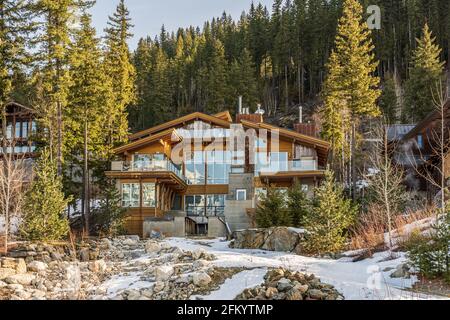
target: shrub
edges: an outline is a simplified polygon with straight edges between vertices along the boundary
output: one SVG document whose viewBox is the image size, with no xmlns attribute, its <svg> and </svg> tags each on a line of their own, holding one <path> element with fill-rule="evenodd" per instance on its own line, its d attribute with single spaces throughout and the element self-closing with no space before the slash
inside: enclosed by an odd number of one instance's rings
<svg viewBox="0 0 450 320">
<path fill-rule="evenodd" d="M 21 228 L 21 234 L 25 239 L 46 241 L 51 240 L 60 240 L 69 234 L 69 224 L 68 219 L 63 215 L 71 199 L 65 198 L 62 188 L 62 181 L 57 175 L 56 164 L 51 158 L 48 150 L 43 150 L 41 156 L 37 162 L 35 169 L 35 177 L 30 188 L 25 197 L 24 210 L 24 219 Z"/>
<path fill-rule="evenodd" d="M 281 190 L 273 187 L 269 187 L 266 194 L 262 196 L 256 210 L 256 220 L 258 227 L 262 228 L 266 228 L 278 226 L 292 226 L 292 221 L 286 203 L 286 197 L 285 193 Z"/>
<path fill-rule="evenodd" d="M 300 183 L 296 183 L 288 192 L 288 209 L 292 222 L 292 226 L 299 227 L 303 226 L 305 217 L 311 209 L 311 202 L 308 198 L 306 193 L 304 192 Z"/>
<path fill-rule="evenodd" d="M 412 235 L 407 243 L 405 243 L 409 258 L 413 266 L 423 275 L 428 278 L 442 277 L 448 282 L 450 282 L 449 251 L 450 247 L 450 226 L 449 215 L 448 213 L 444 216 L 439 217 L 430 234 L 426 235 L 417 232 Z"/>
<path fill-rule="evenodd" d="M 334 172 L 327 170 L 325 179 L 320 187 L 316 188 L 313 208 L 308 213 L 305 217 L 305 227 L 307 231 L 308 238 L 305 244 L 305 249 L 311 253 L 332 253 L 340 251 L 344 246 L 347 238 L 346 231 L 354 221 L 356 215 L 357 209 L 350 200 L 345 198 L 343 188 L 336 183 L 334 177 Z"/>
<path fill-rule="evenodd" d="M 121 201 L 120 194 L 115 187 L 112 182 L 109 182 L 102 193 L 102 198 L 98 207 L 94 208 L 91 212 L 91 225 L 93 230 L 97 235 L 113 237 L 124 233 L 124 226 L 126 209 L 121 206 Z"/>
</svg>

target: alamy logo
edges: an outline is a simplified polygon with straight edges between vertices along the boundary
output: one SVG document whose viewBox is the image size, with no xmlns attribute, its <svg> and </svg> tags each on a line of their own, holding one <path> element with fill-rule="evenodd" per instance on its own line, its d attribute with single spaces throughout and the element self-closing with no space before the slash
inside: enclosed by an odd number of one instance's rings
<svg viewBox="0 0 450 320">
<path fill-rule="evenodd" d="M 370 30 L 380 30 L 381 28 L 381 10 L 379 6 L 375 5 L 372 5 L 368 6 L 366 13 L 370 15 L 369 16 L 367 20 L 367 24 Z"/>
</svg>

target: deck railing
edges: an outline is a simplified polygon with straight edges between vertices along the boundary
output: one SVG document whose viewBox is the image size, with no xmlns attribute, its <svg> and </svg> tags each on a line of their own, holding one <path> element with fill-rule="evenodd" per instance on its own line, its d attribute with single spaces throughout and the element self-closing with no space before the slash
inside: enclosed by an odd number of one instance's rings
<svg viewBox="0 0 450 320">
<path fill-rule="evenodd" d="M 111 165 L 111 171 L 130 172 L 156 172 L 169 171 L 174 173 L 187 184 L 190 184 L 189 180 L 183 174 L 181 169 L 177 166 L 170 160 L 166 158 L 165 160 L 138 161 L 131 162 L 119 161 L 113 161 Z"/>
</svg>

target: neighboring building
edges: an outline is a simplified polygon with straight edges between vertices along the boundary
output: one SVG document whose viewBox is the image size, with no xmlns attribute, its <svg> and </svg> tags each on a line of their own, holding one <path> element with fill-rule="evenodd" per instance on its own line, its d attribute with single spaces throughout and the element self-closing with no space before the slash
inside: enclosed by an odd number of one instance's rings
<svg viewBox="0 0 450 320">
<path fill-rule="evenodd" d="M 442 158 L 435 152 L 440 149 L 441 131 L 441 120 L 442 118 L 440 110 L 435 110 L 419 123 L 413 126 L 405 125 L 398 139 L 392 139 L 396 145 L 394 159 L 396 163 L 402 165 L 406 173 L 406 184 L 409 189 L 418 191 L 424 193 L 430 201 L 434 200 L 439 191 L 427 178 L 431 178 L 438 183 L 441 179 L 441 171 L 436 168 L 440 168 L 442 164 Z M 444 136 L 445 162 L 444 177 L 447 182 L 450 177 L 450 155 L 449 151 L 450 143 L 450 99 L 444 107 Z"/>
<path fill-rule="evenodd" d="M 130 136 L 129 143 L 114 150 L 119 161 L 113 162 L 107 176 L 117 181 L 117 186 L 121 193 L 123 206 L 128 208 L 128 218 L 126 227 L 129 233 L 147 237 L 153 229 L 171 236 L 199 235 L 220 236 L 235 230 L 250 227 L 256 206 L 258 195 L 270 185 L 281 188 L 288 188 L 298 181 L 307 192 L 311 193 L 323 177 L 328 157 L 329 143 L 316 137 L 302 134 L 303 129 L 311 133 L 311 125 L 296 125 L 296 131 L 279 128 L 264 122 L 261 114 L 239 114 L 234 124 L 228 111 L 212 116 L 197 112 L 137 133 Z M 233 143 L 241 139 L 245 142 L 244 147 L 237 149 Z M 252 138 L 251 133 L 256 133 L 256 139 Z"/>
<path fill-rule="evenodd" d="M 32 134 L 36 131 L 36 124 L 33 110 L 16 102 L 12 102 L 6 105 L 6 141 L 7 139 L 6 153 L 11 154 L 15 157 L 31 158 L 35 157 L 35 145 L 31 139 Z M 3 155 L 3 148 L 0 147 L 0 154 Z M 2 120 L 0 117 L 0 128 L 2 127 Z M 0 135 L 1 135 L 2 130 L 0 129 Z"/>
</svg>

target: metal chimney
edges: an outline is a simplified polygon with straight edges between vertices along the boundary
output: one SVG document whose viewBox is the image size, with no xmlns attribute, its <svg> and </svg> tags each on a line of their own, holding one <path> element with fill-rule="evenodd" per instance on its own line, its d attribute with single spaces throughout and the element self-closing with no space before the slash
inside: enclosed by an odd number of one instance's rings
<svg viewBox="0 0 450 320">
<path fill-rule="evenodd" d="M 299 108 L 299 123 L 303 123 L 303 108 L 301 105 Z"/>
<path fill-rule="evenodd" d="M 242 108 L 243 106 L 242 107 L 243 101 L 243 97 L 241 96 L 239 96 L 239 104 L 238 102 L 239 106 L 239 114 L 242 114 L 243 110 Z"/>
</svg>

